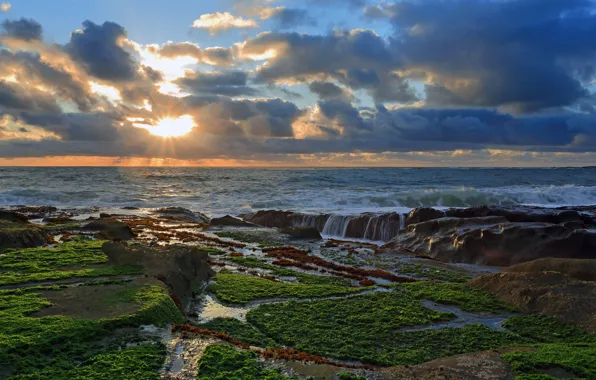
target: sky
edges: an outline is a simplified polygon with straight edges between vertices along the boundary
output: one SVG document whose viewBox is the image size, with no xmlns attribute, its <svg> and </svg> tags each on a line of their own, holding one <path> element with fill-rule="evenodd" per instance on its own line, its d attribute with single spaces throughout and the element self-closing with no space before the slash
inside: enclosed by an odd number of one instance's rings
<svg viewBox="0 0 596 380">
<path fill-rule="evenodd" d="M 577 166 L 596 165 L 596 4 L 591 0 L 231 0 L 215 1 L 177 0 L 0 0 L 0 165 L 136 166 L 149 165 L 213 166 Z"/>
</svg>

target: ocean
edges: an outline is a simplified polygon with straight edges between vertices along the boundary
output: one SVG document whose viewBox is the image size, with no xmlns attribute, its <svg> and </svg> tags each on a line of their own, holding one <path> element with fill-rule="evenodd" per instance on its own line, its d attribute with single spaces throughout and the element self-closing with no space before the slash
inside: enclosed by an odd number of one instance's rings
<svg viewBox="0 0 596 380">
<path fill-rule="evenodd" d="M 58 168 L 2 167 L 0 171 L 0 206 L 17 205 L 49 205 L 64 208 L 77 208 L 93 206 L 105 208 L 137 207 L 144 208 L 178 206 L 205 213 L 211 216 L 243 213 L 266 209 L 277 209 L 311 213 L 354 214 L 364 212 L 406 212 L 412 208 L 424 206 L 438 208 L 486 205 L 527 205 L 551 207 L 564 206 L 596 205 L 596 168 L 414 168 L 266 169 L 224 168 L 116 168 L 84 168 L 80 167 Z"/>
</svg>

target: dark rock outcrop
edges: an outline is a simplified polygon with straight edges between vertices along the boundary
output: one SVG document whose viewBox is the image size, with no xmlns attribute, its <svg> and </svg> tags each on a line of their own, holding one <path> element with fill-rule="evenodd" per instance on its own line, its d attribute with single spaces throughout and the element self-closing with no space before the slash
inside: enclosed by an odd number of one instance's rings
<svg viewBox="0 0 596 380">
<path fill-rule="evenodd" d="M 218 218 L 211 219 L 210 224 L 211 227 L 227 226 L 240 227 L 259 227 L 252 223 L 247 222 L 241 219 L 233 217 L 227 214 L 226 216 Z"/>
<path fill-rule="evenodd" d="M 548 315 L 564 323 L 572 324 L 584 329 L 589 332 L 596 333 L 596 283 L 579 281 L 560 273 L 554 272 L 539 272 L 535 273 L 502 273 L 483 276 L 472 281 L 469 286 L 487 292 L 526 313 Z"/>
<path fill-rule="evenodd" d="M 569 228 L 559 224 L 539 223 L 511 223 L 504 217 L 491 216 L 474 218 L 443 218 L 408 226 L 407 230 L 401 232 L 382 248 L 387 251 L 407 251 L 448 261 L 503 266 L 507 266 L 546 257 L 569 258 L 596 258 L 596 233 L 585 230 Z"/>
<path fill-rule="evenodd" d="M 330 215 L 325 214 L 315 215 L 296 213 L 288 211 L 270 210 L 263 210 L 255 213 L 239 215 L 240 217 L 246 221 L 265 227 L 275 228 L 304 227 L 313 227 L 320 231 L 322 231 Z"/>
<path fill-rule="evenodd" d="M 446 216 L 445 212 L 443 211 L 431 208 L 416 208 L 411 211 L 408 215 L 407 220 L 407 225 L 420 223 L 425 222 L 431 220 L 442 218 Z"/>
<path fill-rule="evenodd" d="M 315 240 L 319 240 L 322 238 L 320 232 L 316 228 L 312 227 L 291 227 L 283 229 L 279 231 L 296 239 Z"/>
<path fill-rule="evenodd" d="M 135 237 L 135 235 L 131 228 L 126 224 L 120 221 L 113 219 L 101 219 L 93 221 L 83 226 L 83 230 L 93 231 L 97 231 L 105 238 L 109 240 L 129 240 Z"/>
<path fill-rule="evenodd" d="M 41 246 L 48 243 L 52 240 L 48 233 L 41 228 L 29 222 L 26 216 L 20 213 L 10 211 L 0 210 L 0 249 L 11 248 L 29 248 Z"/>
<path fill-rule="evenodd" d="M 108 257 L 110 265 L 131 265 L 142 266 L 146 274 L 154 277 L 162 281 L 169 287 L 171 294 L 181 301 L 183 308 L 187 307 L 193 292 L 200 288 L 201 284 L 209 280 L 214 274 L 207 262 L 209 253 L 201 251 L 197 247 L 178 246 L 160 247 L 130 246 L 120 243 L 108 243 L 102 245 L 102 250 Z"/>
<path fill-rule="evenodd" d="M 13 211 L 4 210 L 0 210 L 0 220 L 1 220 L 20 223 L 27 223 L 28 221 L 28 217 L 24 214 Z"/>
<path fill-rule="evenodd" d="M 200 213 L 196 213 L 190 210 L 180 207 L 168 207 L 157 210 L 153 213 L 158 215 L 158 218 L 164 219 L 181 220 L 198 223 L 203 223 L 208 224 L 210 220 L 205 214 Z"/>
</svg>

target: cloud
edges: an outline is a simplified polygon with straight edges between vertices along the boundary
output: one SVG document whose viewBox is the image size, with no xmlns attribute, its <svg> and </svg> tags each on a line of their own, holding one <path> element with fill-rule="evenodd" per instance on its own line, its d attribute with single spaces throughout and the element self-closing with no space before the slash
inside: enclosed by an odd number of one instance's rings
<svg viewBox="0 0 596 380">
<path fill-rule="evenodd" d="M 1 4 L 0 2 L 0 12 L 9 12 L 11 10 L 12 6 L 10 3 L 6 2 L 2 2 Z"/>
<path fill-rule="evenodd" d="M 260 18 L 266 20 L 271 20 L 275 22 L 278 29 L 288 29 L 303 25 L 315 26 L 317 24 L 315 19 L 310 16 L 307 10 L 294 8 L 287 8 L 283 6 L 263 9 L 260 13 Z"/>
<path fill-rule="evenodd" d="M 126 81 L 134 79 L 137 73 L 137 63 L 129 51 L 124 48 L 122 43 L 127 35 L 126 30 L 121 26 L 112 22 L 106 22 L 102 25 L 98 25 L 90 21 L 83 22 L 83 28 L 72 33 L 69 43 L 65 45 L 65 50 L 71 55 L 73 59 L 82 63 L 87 69 L 90 74 L 100 79 L 111 81 Z"/>
<path fill-rule="evenodd" d="M 42 26 L 36 20 L 22 18 L 18 20 L 7 20 L 3 21 L 1 25 L 5 32 L 9 36 L 28 41 L 37 40 L 42 40 Z"/>
<path fill-rule="evenodd" d="M 514 112 L 531 112 L 543 109 L 570 105 L 589 94 L 583 84 L 591 80 L 596 72 L 591 59 L 596 51 L 596 46 L 589 36 L 596 32 L 596 16 L 592 11 L 593 2 L 586 0 L 533 0 L 499 1 L 467 0 L 444 1 L 433 0 L 425 2 L 406 1 L 391 4 L 391 20 L 397 32 L 392 41 L 392 50 L 401 56 L 408 69 L 423 71 L 430 82 L 428 89 L 429 102 L 433 105 L 458 106 L 503 107 Z"/>
<path fill-rule="evenodd" d="M 258 92 L 254 88 L 247 86 L 248 75 L 242 71 L 230 71 L 228 72 L 196 73 L 191 76 L 179 79 L 176 83 L 188 92 L 195 94 L 210 94 L 231 96 L 248 95 L 254 95 Z"/>
<path fill-rule="evenodd" d="M 234 16 L 228 12 L 218 12 L 210 14 L 203 14 L 198 19 L 193 22 L 192 27 L 199 29 L 207 29 L 213 35 L 234 28 L 242 29 L 243 28 L 258 28 L 259 24 L 253 20 Z"/>
<path fill-rule="evenodd" d="M 163 57 L 169 58 L 184 57 L 190 57 L 195 58 L 198 62 L 216 66 L 229 66 L 234 64 L 234 55 L 231 48 L 215 47 L 210 47 L 202 50 L 199 45 L 189 42 L 181 42 L 179 43 L 169 43 L 164 45 L 157 49 L 157 53 Z"/>
</svg>

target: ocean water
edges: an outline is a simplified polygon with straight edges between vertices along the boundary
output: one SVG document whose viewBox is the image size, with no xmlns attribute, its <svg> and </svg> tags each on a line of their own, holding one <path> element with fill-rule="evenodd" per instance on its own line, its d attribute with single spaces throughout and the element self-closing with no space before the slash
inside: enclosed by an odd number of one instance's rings
<svg viewBox="0 0 596 380">
<path fill-rule="evenodd" d="M 172 206 L 180 206 L 212 215 L 235 214 L 265 209 L 280 209 L 314 213 L 352 214 L 369 211 L 378 212 L 404 212 L 415 207 L 466 207 L 480 205 L 533 205 L 550 207 L 565 206 L 596 205 L 596 168 L 509 169 L 445 168 L 286 169 L 182 168 L 28 168 L 0 167 L 0 205 L 51 205 L 68 208 L 93 206 L 110 207 L 134 206 L 142 208 Z"/>
</svg>

